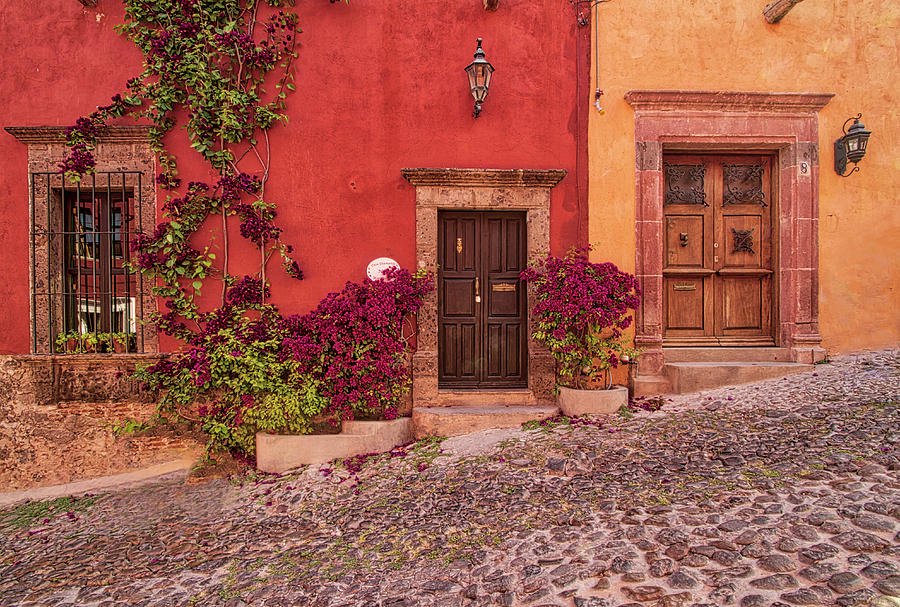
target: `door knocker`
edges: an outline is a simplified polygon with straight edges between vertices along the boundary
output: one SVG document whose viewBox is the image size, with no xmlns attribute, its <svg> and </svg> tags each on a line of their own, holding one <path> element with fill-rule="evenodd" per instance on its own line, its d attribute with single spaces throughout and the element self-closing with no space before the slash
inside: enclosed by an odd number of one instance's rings
<svg viewBox="0 0 900 607">
<path fill-rule="evenodd" d="M 680 233 L 680 243 L 682 247 L 684 247 L 688 246 L 688 233 Z"/>
</svg>

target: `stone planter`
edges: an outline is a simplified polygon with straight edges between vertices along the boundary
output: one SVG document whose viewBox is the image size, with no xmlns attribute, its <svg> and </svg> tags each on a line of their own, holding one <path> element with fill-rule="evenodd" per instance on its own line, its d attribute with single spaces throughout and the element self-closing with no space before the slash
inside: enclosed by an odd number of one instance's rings
<svg viewBox="0 0 900 607">
<path fill-rule="evenodd" d="M 368 453 L 381 453 L 411 441 L 413 437 L 411 418 L 400 418 L 389 421 L 344 421 L 340 434 L 318 435 L 281 435 L 257 432 L 256 439 L 257 468 L 264 472 L 279 473 L 304 465 L 321 464 L 340 459 Z"/>
<path fill-rule="evenodd" d="M 607 390 L 580 390 L 561 387 L 558 399 L 559 406 L 563 414 L 567 416 L 592 415 L 597 415 L 614 413 L 627 404 L 628 400 L 628 389 L 623 386 L 615 386 Z"/>
</svg>

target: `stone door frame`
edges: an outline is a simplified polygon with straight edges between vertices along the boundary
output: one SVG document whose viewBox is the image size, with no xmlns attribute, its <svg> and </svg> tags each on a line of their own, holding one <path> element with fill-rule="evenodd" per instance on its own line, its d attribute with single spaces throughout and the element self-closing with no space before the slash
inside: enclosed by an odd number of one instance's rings
<svg viewBox="0 0 900 607">
<path fill-rule="evenodd" d="M 550 253 L 550 191 L 566 174 L 565 170 L 410 168 L 400 172 L 416 189 L 416 266 L 437 275 L 438 211 L 468 210 L 473 211 L 525 211 L 526 217 L 527 263 L 533 263 Z M 438 299 L 436 290 L 427 295 L 418 314 L 417 350 L 412 359 L 412 398 L 414 407 L 441 405 L 438 383 Z M 531 338 L 533 300 L 530 291 L 527 298 L 528 314 L 528 389 L 539 404 L 554 400 L 555 372 L 554 360 L 547 350 Z"/>
<path fill-rule="evenodd" d="M 624 96 L 634 110 L 636 173 L 636 271 L 643 293 L 642 303 L 637 315 L 635 344 L 645 350 L 640 360 L 640 375 L 662 375 L 665 362 L 662 346 L 663 188 L 662 157 L 664 151 L 775 151 L 778 159 L 778 172 L 774 189 L 776 207 L 773 219 L 774 242 L 777 246 L 775 262 L 775 336 L 777 345 L 790 349 L 793 361 L 810 363 L 825 358 L 818 326 L 818 183 L 819 169 L 818 114 L 834 94 L 814 93 L 749 93 L 745 92 L 632 90 Z"/>
</svg>

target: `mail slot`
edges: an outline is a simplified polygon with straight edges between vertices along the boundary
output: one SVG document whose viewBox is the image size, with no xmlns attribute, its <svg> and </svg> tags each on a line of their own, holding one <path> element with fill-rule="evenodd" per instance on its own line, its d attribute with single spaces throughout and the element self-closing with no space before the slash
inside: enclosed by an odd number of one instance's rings
<svg viewBox="0 0 900 607">
<path fill-rule="evenodd" d="M 676 291 L 692 291 L 696 290 L 696 285 L 693 283 L 683 283 L 679 284 L 674 284 L 673 288 Z"/>
<path fill-rule="evenodd" d="M 511 292 L 516 290 L 516 283 L 496 283 L 492 285 L 492 290 L 494 291 L 507 292 Z"/>
</svg>

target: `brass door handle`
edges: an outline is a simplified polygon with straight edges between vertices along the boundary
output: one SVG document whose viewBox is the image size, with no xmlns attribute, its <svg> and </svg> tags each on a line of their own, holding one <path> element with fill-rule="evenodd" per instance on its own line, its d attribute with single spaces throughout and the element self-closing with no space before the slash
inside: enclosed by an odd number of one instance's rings
<svg viewBox="0 0 900 607">
<path fill-rule="evenodd" d="M 475 303 L 480 303 L 481 301 L 480 291 L 479 284 L 479 279 L 477 276 L 475 279 Z"/>
</svg>

